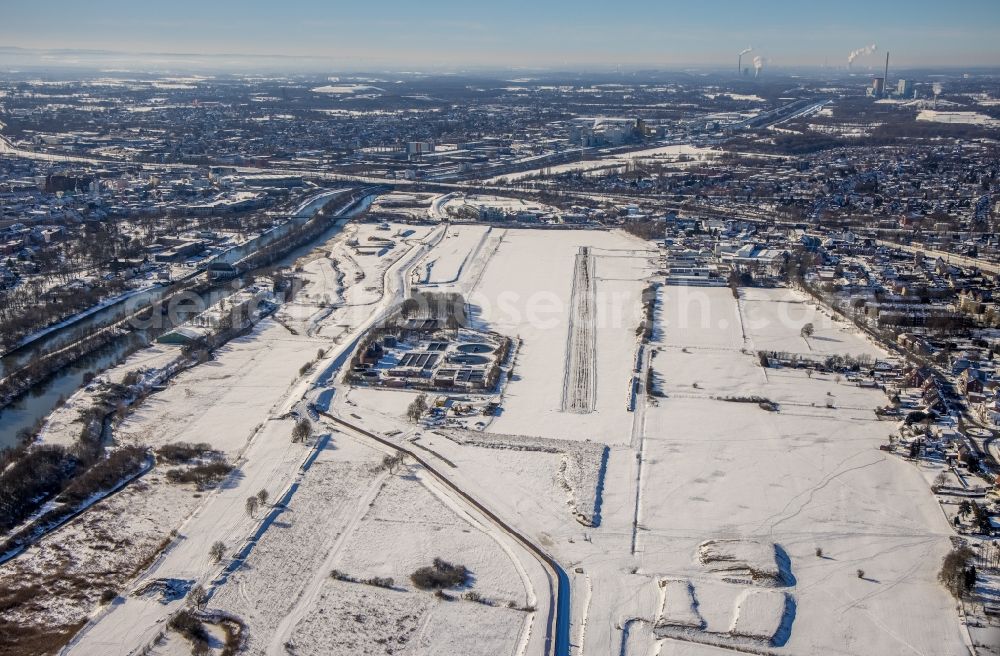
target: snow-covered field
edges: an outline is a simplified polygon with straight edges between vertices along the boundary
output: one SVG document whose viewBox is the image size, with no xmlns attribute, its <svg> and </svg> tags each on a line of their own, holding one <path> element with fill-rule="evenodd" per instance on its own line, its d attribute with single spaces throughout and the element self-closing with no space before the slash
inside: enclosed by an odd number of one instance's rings
<svg viewBox="0 0 1000 656">
<path fill-rule="evenodd" d="M 116 428 L 115 440 L 157 446 L 174 441 L 207 442 L 238 467 L 220 487 L 204 492 L 165 481 L 160 468 L 43 541 L 39 548 L 4 569 L 4 582 L 63 563 L 58 572 L 93 578 L 100 561 L 78 556 L 114 543 L 123 563 L 102 575 L 120 598 L 102 608 L 90 597 L 47 596 L 35 603 L 53 628 L 81 623 L 88 611 L 98 611 L 73 643 L 70 653 L 127 653 L 157 638 L 167 616 L 183 606 L 183 592 L 196 583 L 218 588 L 212 603 L 244 618 L 255 653 L 283 653 L 287 640 L 301 646 L 299 653 L 353 653 L 392 646 L 380 638 L 398 624 L 413 653 L 538 653 L 548 631 L 552 579 L 535 557 L 417 467 L 389 475 L 375 469 L 386 449 L 366 447 L 334 431 L 318 429 L 318 448 L 289 440 L 294 421 L 287 413 L 306 410 L 298 401 L 316 380 L 327 380 L 351 342 L 343 338 L 367 327 L 388 303 L 400 301 L 410 270 L 427 248 L 417 245 L 421 235 L 438 245 L 440 234 L 425 231 L 398 238 L 394 250 L 353 257 L 361 274 L 343 286 L 343 304 L 319 319 L 303 311 L 300 326 L 310 325 L 313 337 L 288 328 L 295 314 L 261 322 L 251 333 L 218 349 L 211 361 L 180 374 Z M 468 566 L 473 576 L 451 602 L 411 587 L 408 574 L 438 557 Z M 323 271 L 346 238 L 342 237 L 299 262 L 315 293 L 323 293 L 329 277 Z M 390 575 L 403 592 L 329 578 L 334 567 L 357 579 Z M 246 498 L 263 489 L 287 510 L 271 512 L 270 504 L 252 516 L 244 507 Z M 590 469 L 571 457 L 571 467 L 561 462 L 563 481 L 586 480 Z M 132 361 L 156 362 L 169 356 L 170 348 L 158 347 Z M 332 344 L 322 331 L 332 322 L 341 322 L 347 332 Z M 156 653 L 173 653 L 185 644 L 171 634 Z M 214 563 L 208 549 L 217 540 L 226 546 L 222 562 Z M 330 347 L 322 363 L 303 375 L 299 368 Z M 341 608 L 345 624 L 336 631 L 327 619 Z M 158 592 L 165 580 L 181 592 L 168 598 Z M 357 605 L 372 609 L 369 620 L 357 620 Z M 352 236 L 360 241 L 376 227 L 361 226 Z M 117 522 L 104 522 L 104 512 L 117 512 Z M 344 640 L 345 631 L 359 636 L 356 645 Z M 108 372 L 113 381 L 128 369 Z"/>
<path fill-rule="evenodd" d="M 368 85 L 356 84 L 334 84 L 317 87 L 310 90 L 316 93 L 334 94 L 338 95 L 343 94 L 354 94 L 362 92 L 380 92 L 385 91 L 378 87 Z"/>
<path fill-rule="evenodd" d="M 576 654 L 830 654 L 966 654 L 953 602 L 936 580 L 937 567 L 950 546 L 951 530 L 919 469 L 877 449 L 892 427 L 874 416 L 885 395 L 829 374 L 760 367 L 756 351 L 771 350 L 821 357 L 836 354 L 885 356 L 847 323 L 830 317 L 798 291 L 743 288 L 737 301 L 728 288 L 659 287 L 654 340 L 638 358 L 641 294 L 660 266 L 652 245 L 614 231 L 492 230 L 472 226 L 423 228 L 405 237 L 395 223 L 387 230 L 360 224 L 298 263 L 308 284 L 294 305 L 219 350 L 211 361 L 182 373 L 115 429 L 116 440 L 157 446 L 171 441 L 208 442 L 238 468 L 219 488 L 202 492 L 167 482 L 160 467 L 66 526 L 0 570 L 0 585 L 38 579 L 58 592 L 38 595 L 33 611 L 56 631 L 70 631 L 93 615 L 69 653 L 126 654 L 150 644 L 183 601 L 133 593 L 162 578 L 210 587 L 209 609 L 235 613 L 246 625 L 248 654 L 542 654 L 547 636 L 554 584 L 552 573 L 503 523 L 558 561 L 571 581 L 570 633 Z M 356 338 L 413 285 L 430 281 L 423 266 L 433 260 L 433 283 L 468 292 L 476 326 L 518 339 L 515 364 L 497 417 L 476 416 L 485 431 L 434 428 L 405 418 L 415 392 L 347 387 L 337 374 Z M 593 407 L 564 412 L 574 279 L 583 247 L 589 249 L 592 308 L 576 314 L 593 340 Z M 471 579 L 442 598 L 413 586 L 409 574 L 437 558 L 469 567 Z M 316 413 L 307 401 L 420 456 L 431 469 L 409 460 L 390 470 L 379 465 L 393 448 Z M 101 608 L 92 584 L 74 598 L 74 580 L 96 577 L 122 596 Z M 296 416 L 312 416 L 316 437 L 303 444 L 289 440 Z M 159 346 L 107 375 L 115 380 L 144 357 L 155 365 L 170 353 Z M 652 366 L 656 397 L 638 394 L 647 357 Z M 171 633 L 154 653 L 181 654 L 188 645 Z M 49 430 L 53 442 L 73 428 L 70 408 Z M 263 488 L 269 501 L 251 517 L 244 501 Z M 391 238 L 392 249 L 357 249 L 371 236 Z M 225 558 L 215 564 L 208 549 L 217 539 L 225 544 Z M 493 519 L 445 483 L 446 479 L 497 516 Z M 732 397 L 772 399 L 776 412 Z M 391 577 L 389 588 L 363 581 Z M 808 321 L 816 331 L 804 338 L 800 328 Z M 322 347 L 322 361 L 302 375 Z M 318 307 L 328 293 L 334 308 Z"/>
<path fill-rule="evenodd" d="M 820 308 L 816 302 L 803 293 L 784 288 L 772 289 L 747 288 L 742 290 L 739 304 L 744 326 L 754 350 L 775 351 L 822 357 L 835 354 L 857 356 L 884 357 L 884 353 L 869 341 L 858 337 L 847 329 L 845 320 L 832 317 L 828 311 Z M 809 322 L 814 326 L 814 333 L 807 337 L 801 336 L 801 328 Z"/>
<path fill-rule="evenodd" d="M 864 389 L 820 375 L 810 379 L 797 371 L 760 369 L 746 345 L 769 339 L 783 349 L 805 352 L 795 319 L 787 329 L 753 329 L 747 341 L 725 321 L 735 314 L 736 302 L 726 288 L 700 289 L 714 319 L 699 323 L 681 319 L 686 307 L 671 301 L 668 287 L 662 315 L 664 347 L 653 365 L 664 381 L 665 398 L 648 410 L 636 547 L 644 570 L 692 580 L 702 613 L 736 594 L 736 614 L 730 614 L 722 640 L 710 620 L 704 635 L 688 632 L 689 639 L 725 645 L 742 636 L 773 636 L 781 624 L 779 609 L 788 595 L 794 615 L 786 636 L 764 642 L 797 654 L 963 653 L 965 649 L 951 600 L 935 580 L 937 565 L 950 546 L 950 529 L 918 471 L 876 449 L 889 430 L 870 411 L 884 400 L 881 392 Z M 741 570 L 734 561 L 759 561 L 752 569 L 763 569 L 774 549 L 786 555 L 791 578 L 780 593 L 719 579 L 720 572 Z M 774 318 L 791 311 L 781 305 L 795 300 L 791 293 L 753 291 L 741 303 L 755 319 Z M 844 325 L 832 324 L 820 330 L 816 333 L 840 345 L 839 353 L 875 352 Z M 731 403 L 711 397 L 738 393 L 762 395 L 779 403 L 780 412 L 769 412 L 752 403 Z M 825 406 L 824 398 L 835 398 L 833 410 Z M 704 540 L 726 540 L 700 548 Z"/>
<path fill-rule="evenodd" d="M 697 601 L 694 595 L 694 588 L 688 580 L 664 580 L 660 584 L 663 589 L 663 603 L 659 613 L 659 618 L 657 624 L 662 625 L 701 629 L 705 623 L 697 609 Z"/>
<path fill-rule="evenodd" d="M 546 174 L 552 175 L 577 171 L 587 171 L 614 168 L 622 168 L 633 162 L 656 163 L 664 164 L 676 163 L 681 156 L 695 160 L 709 159 L 717 156 L 721 151 L 684 144 L 676 144 L 645 149 L 618 155 L 611 155 L 596 159 L 573 162 L 497 176 L 486 180 L 487 183 L 511 182 Z"/>
<path fill-rule="evenodd" d="M 218 587 L 210 606 L 234 613 L 242 618 L 248 628 L 248 649 L 252 654 L 265 650 L 278 626 L 293 607 L 302 590 L 319 574 L 328 578 L 329 571 L 319 572 L 329 551 L 337 541 L 343 528 L 356 515 L 362 513 L 384 478 L 371 470 L 377 454 L 348 440 L 333 439 L 321 452 L 286 505 L 287 510 L 277 510 L 271 527 L 258 541 L 242 566 L 229 576 L 225 584 Z"/>
<path fill-rule="evenodd" d="M 443 467 L 457 482 L 536 539 L 562 562 L 581 570 L 572 580 L 586 589 L 574 589 L 572 634 L 585 644 L 583 653 L 719 654 L 738 649 L 761 653 L 827 654 L 962 653 L 966 650 L 951 600 L 934 578 L 940 559 L 949 547 L 950 530 L 919 472 L 876 449 L 892 427 L 876 421 L 872 410 L 885 402 L 881 391 L 861 388 L 828 375 L 759 367 L 754 348 L 811 352 L 799 333 L 803 320 L 811 319 L 826 353 L 884 355 L 848 325 L 816 312 L 801 294 L 788 290 L 744 290 L 739 304 L 727 288 L 687 290 L 661 287 L 657 354 L 652 361 L 663 397 L 646 409 L 642 444 L 633 450 L 626 439 L 612 446 L 603 487 L 600 526 L 582 529 L 568 517 L 552 471 L 558 455 L 499 449 L 487 456 L 432 432 L 418 431 L 415 442 L 455 467 Z M 518 326 L 524 342 L 502 415 L 487 429 L 492 433 L 517 420 L 529 435 L 574 439 L 594 433 L 568 430 L 547 415 L 569 422 L 577 415 L 559 412 L 557 376 L 522 364 L 533 334 Z M 727 402 L 719 396 L 765 395 L 779 403 L 779 412 L 769 412 L 752 403 Z M 562 264 L 548 265 L 566 279 L 571 275 L 573 251 L 568 248 Z M 517 385 L 534 385 L 533 402 L 516 405 Z M 631 432 L 631 415 L 622 414 L 618 434 Z M 632 554 L 633 513 L 638 501 L 635 550 Z M 789 325 L 773 329 L 769 325 L 788 314 Z M 516 266 L 506 278 L 517 284 Z M 367 419 L 368 408 L 354 406 Z"/>
<path fill-rule="evenodd" d="M 488 435 L 502 440 L 510 434 L 611 444 L 601 495 L 600 525 L 586 528 L 572 521 L 553 470 L 561 457 L 553 453 L 476 448 L 432 431 L 409 428 L 402 417 L 410 394 L 398 393 L 382 401 L 367 392 L 344 409 L 426 450 L 459 484 L 537 540 L 560 561 L 580 568 L 574 576 L 573 609 L 572 634 L 585 644 L 584 653 L 715 653 L 732 649 L 801 654 L 963 653 L 964 645 L 952 604 L 934 577 L 941 557 L 949 548 L 950 529 L 918 471 L 876 449 L 892 427 L 877 421 L 873 409 L 884 403 L 884 394 L 826 374 L 760 367 L 756 350 L 777 350 L 801 354 L 886 356 L 846 322 L 834 320 L 799 292 L 786 289 L 744 289 L 738 302 L 728 288 L 660 287 L 653 364 L 659 398 L 642 413 L 626 411 L 624 387 L 634 374 L 638 295 L 650 270 L 649 256 L 628 238 L 606 233 L 527 233 L 511 230 L 491 262 L 476 292 L 484 325 L 522 340 L 500 415 L 487 426 Z M 581 245 L 596 253 L 597 314 L 597 411 L 587 414 L 560 411 L 572 278 Z M 776 413 L 725 397 L 766 396 L 779 405 Z M 601 323 L 617 306 L 621 320 Z M 804 323 L 814 323 L 812 336 L 800 335 Z"/>
<path fill-rule="evenodd" d="M 416 271 L 419 283 L 432 287 L 456 283 L 465 269 L 485 245 L 488 235 L 493 229 L 487 226 L 476 225 L 456 227 L 449 229 L 441 243 L 418 264 Z"/>
<path fill-rule="evenodd" d="M 247 623 L 249 654 L 284 653 L 286 643 L 297 654 L 391 653 L 391 649 L 413 653 L 475 653 L 486 645 L 492 653 L 516 653 L 522 632 L 531 624 L 531 614 L 518 609 L 533 603 L 533 594 L 504 544 L 499 542 L 481 525 L 458 512 L 414 469 L 404 468 L 394 473 L 375 469 L 384 452 L 339 433 L 320 453 L 283 509 L 276 513 L 271 528 L 257 541 L 246 560 L 215 593 L 209 607 L 235 613 Z M 491 605 L 463 599 L 441 600 L 409 583 L 409 575 L 436 557 L 467 566 L 473 575 L 467 587 L 453 592 L 456 597 L 472 590 Z M 374 577 L 393 578 L 390 590 L 359 582 Z M 354 581 L 331 578 L 334 569 Z M 481 637 L 467 629 L 472 626 L 483 629 Z"/>
<path fill-rule="evenodd" d="M 26 612 L 5 611 L 4 620 L 42 625 L 47 636 L 67 630 L 71 636 L 91 613 L 102 609 L 98 598 L 104 589 L 117 595 L 125 589 L 136 572 L 149 565 L 169 540 L 171 528 L 179 525 L 199 504 L 198 494 L 189 486 L 183 487 L 167 484 L 160 473 L 155 470 L 138 482 L 131 484 L 118 494 L 98 502 L 86 513 L 43 540 L 23 555 L 0 567 L 0 583 L 6 591 L 29 590 L 32 601 Z"/>
<path fill-rule="evenodd" d="M 35 618 L 46 619 L 51 631 L 81 622 L 89 612 L 103 609 L 94 602 L 103 589 L 124 594 L 143 582 L 128 580 L 166 548 L 143 579 L 170 577 L 187 581 L 204 580 L 213 570 L 207 547 L 218 538 L 234 549 L 255 525 L 243 509 L 246 497 L 264 488 L 274 497 L 290 483 L 309 448 L 289 441 L 292 421 L 279 419 L 300 392 L 301 367 L 315 358 L 319 347 L 329 348 L 331 341 L 294 334 L 274 320 L 264 320 L 249 333 L 216 350 L 212 360 L 176 376 L 165 390 L 153 395 L 114 430 L 117 443 L 139 443 L 154 447 L 173 441 L 207 442 L 238 468 L 218 489 L 205 493 L 164 480 L 166 464 L 41 541 L 38 547 L 4 566 L 0 578 L 5 586 L 22 587 L 30 582 L 25 573 L 40 572 L 51 581 L 45 594 L 34 595 Z M 155 633 L 157 624 L 172 607 L 146 597 L 127 596 L 103 610 L 111 611 L 81 636 L 78 653 L 114 653 L 108 645 L 125 651 Z M 176 347 L 155 346 L 139 352 L 103 376 L 115 382 L 129 371 L 140 366 L 162 367 L 180 352 Z M 68 442 L 80 431 L 74 414 L 89 401 L 84 390 L 51 422 L 45 440 Z M 364 276 L 381 279 L 388 265 L 380 263 Z M 355 314 L 368 321 L 376 306 Z M 107 556 L 110 548 L 121 563 L 114 566 Z M 79 593 L 64 593 L 65 586 L 75 586 Z M 376 286 L 380 295 L 384 284 L 380 279 Z"/>
<path fill-rule="evenodd" d="M 523 340 L 516 359 L 514 376 L 507 388 L 503 412 L 491 425 L 490 430 L 500 433 L 592 440 L 608 444 L 629 442 L 631 419 L 627 406 L 637 345 L 636 329 L 641 319 L 641 293 L 647 277 L 654 271 L 655 256 L 646 243 L 617 232 L 509 230 L 470 300 L 477 306 L 479 319 L 492 330 Z M 561 412 L 562 405 L 569 330 L 569 310 L 576 259 L 581 246 L 589 246 L 595 262 L 595 306 L 593 314 L 597 379 L 594 412 L 583 414 Z"/>
<path fill-rule="evenodd" d="M 152 396 L 121 424 L 116 433 L 119 442 L 147 444 L 154 446 L 180 441 L 207 443 L 231 456 L 239 452 L 259 426 L 266 421 L 277 404 L 285 399 L 299 375 L 299 368 L 314 357 L 324 341 L 292 333 L 272 319 L 264 319 L 246 336 L 234 339 L 218 350 L 213 360 L 179 375 L 166 390 Z"/>
<path fill-rule="evenodd" d="M 221 570 L 232 555 L 240 550 L 258 522 L 244 511 L 245 500 L 264 488 L 273 498 L 281 495 L 308 454 L 309 446 L 290 441 L 293 420 L 269 421 L 255 434 L 245 451 L 241 453 L 241 466 L 220 486 L 205 496 L 197 510 L 180 525 L 178 534 L 159 558 L 139 578 L 131 593 L 119 603 L 112 606 L 72 644 L 72 653 L 127 653 L 135 646 L 154 640 L 160 631 L 163 616 L 182 607 L 184 598 L 168 600 L 153 594 L 141 594 L 142 584 L 161 579 L 183 581 L 186 588 L 196 583 L 207 585 Z M 210 554 L 210 547 L 218 540 L 225 545 L 225 562 L 217 564 Z"/>
<path fill-rule="evenodd" d="M 79 420 L 81 411 L 89 409 L 96 399 L 94 392 L 99 388 L 95 386 L 90 390 L 82 388 L 69 397 L 64 404 L 52 412 L 47 419 L 39 436 L 40 441 L 53 444 L 72 445 L 80 435 L 83 424 Z M 129 372 L 144 369 L 161 369 L 175 360 L 181 354 L 176 347 L 154 344 L 131 355 L 118 365 L 102 373 L 100 378 L 107 381 L 120 384 Z"/>
<path fill-rule="evenodd" d="M 599 523 L 599 498 L 607 447 L 597 443 L 510 435 L 502 435 L 472 431 L 456 431 L 447 430 L 435 432 L 460 444 L 492 449 L 561 454 L 555 474 L 557 484 L 566 491 L 568 504 L 574 516 L 583 524 L 589 526 Z"/>
<path fill-rule="evenodd" d="M 964 111 L 942 111 L 927 109 L 922 109 L 919 113 L 916 120 L 921 121 L 929 121 L 942 123 L 979 125 L 986 127 L 1000 127 L 1000 121 L 989 116 L 978 112 Z"/>
<path fill-rule="evenodd" d="M 429 236 L 430 228 L 391 223 L 386 231 L 372 223 L 347 224 L 342 233 L 320 248 L 301 258 L 296 264 L 296 274 L 304 285 L 292 301 L 283 305 L 274 317 L 297 334 L 320 337 L 339 341 L 382 298 L 384 273 L 409 251 L 410 246 Z M 371 249 L 372 238 L 388 240 L 378 249 Z"/>
</svg>

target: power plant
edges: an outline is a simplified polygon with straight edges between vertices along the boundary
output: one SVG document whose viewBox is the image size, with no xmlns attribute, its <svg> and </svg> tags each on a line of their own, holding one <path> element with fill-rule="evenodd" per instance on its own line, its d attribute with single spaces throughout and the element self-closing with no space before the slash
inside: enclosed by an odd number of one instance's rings
<svg viewBox="0 0 1000 656">
<path fill-rule="evenodd" d="M 868 95 L 877 98 L 887 97 L 891 95 L 888 77 L 888 73 L 890 53 L 887 50 L 885 61 L 884 74 L 880 77 L 873 77 L 871 86 L 868 91 Z"/>
<path fill-rule="evenodd" d="M 751 52 L 752 52 L 752 46 L 748 46 L 748 47 L 740 52 L 738 56 L 738 68 L 737 70 L 738 74 L 747 74 L 742 67 L 742 56 Z"/>
</svg>

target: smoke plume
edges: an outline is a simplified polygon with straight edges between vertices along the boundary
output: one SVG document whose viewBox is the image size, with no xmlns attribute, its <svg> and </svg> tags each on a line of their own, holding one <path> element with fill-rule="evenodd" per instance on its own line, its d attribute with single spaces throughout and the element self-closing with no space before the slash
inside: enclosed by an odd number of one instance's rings
<svg viewBox="0 0 1000 656">
<path fill-rule="evenodd" d="M 877 46 L 873 42 L 873 44 L 855 50 L 850 53 L 848 57 L 848 66 L 850 66 L 858 57 L 871 54 L 877 50 Z"/>
</svg>

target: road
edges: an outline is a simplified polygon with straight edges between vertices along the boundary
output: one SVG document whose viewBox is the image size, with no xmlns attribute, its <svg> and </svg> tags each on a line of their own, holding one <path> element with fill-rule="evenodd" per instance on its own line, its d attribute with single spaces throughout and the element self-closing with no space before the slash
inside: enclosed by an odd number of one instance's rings
<svg viewBox="0 0 1000 656">
<path fill-rule="evenodd" d="M 322 383 L 332 378 L 349 358 L 360 338 L 399 303 L 409 291 L 410 273 L 415 262 L 440 235 L 432 234 L 425 243 L 415 245 L 384 271 L 383 300 L 362 315 L 349 317 L 358 321 L 346 339 L 332 349 L 311 375 L 304 377 L 269 412 L 262 425 L 250 438 L 238 457 L 232 483 L 221 486 L 206 496 L 202 504 L 180 527 L 180 534 L 155 562 L 134 581 L 130 588 L 131 593 L 153 579 L 175 579 L 198 582 L 208 587 L 230 563 L 213 563 L 207 555 L 210 545 L 218 539 L 231 546 L 244 544 L 257 529 L 258 523 L 246 517 L 243 507 L 246 497 L 259 489 L 282 490 L 282 496 L 290 489 L 311 454 L 309 449 L 286 440 L 276 440 L 267 434 L 271 422 L 294 412 L 304 417 L 323 389 Z M 63 654 L 132 654 L 155 639 L 170 616 L 182 607 L 183 599 L 162 603 L 160 599 L 124 593 L 122 602 L 110 606 L 87 624 L 64 650 Z"/>
<path fill-rule="evenodd" d="M 832 98 L 811 104 L 800 110 L 794 111 L 788 116 L 775 121 L 769 125 L 772 127 L 791 120 L 812 114 L 819 111 L 828 104 L 832 103 Z"/>
<path fill-rule="evenodd" d="M 0 155 L 9 155 L 31 160 L 88 164 L 103 166 L 112 165 L 126 165 L 142 169 L 187 171 L 206 168 L 201 164 L 173 163 L 149 163 L 130 160 L 74 156 L 48 153 L 17 148 L 4 136 L 0 134 Z M 234 168 L 238 173 L 300 176 L 333 182 L 342 182 L 378 185 L 382 184 L 403 185 L 411 185 L 413 181 L 373 176 L 346 175 L 322 171 L 302 169 L 268 168 L 240 166 Z"/>
<path fill-rule="evenodd" d="M 948 413 L 961 417 L 964 422 L 989 432 L 992 436 L 984 439 L 982 445 L 975 438 L 966 433 L 963 436 L 972 450 L 986 463 L 986 470 L 995 474 L 1000 472 L 1000 463 L 995 452 L 998 448 L 994 444 L 996 431 L 985 427 L 971 413 L 963 403 L 952 401 L 958 397 L 949 373 L 938 364 L 917 356 L 904 349 L 894 341 L 884 339 L 866 324 L 841 312 L 829 304 L 825 298 L 811 294 L 814 299 L 834 314 L 839 314 L 852 323 L 872 340 L 890 353 L 894 353 L 909 362 L 926 367 L 937 381 L 943 392 L 943 399 Z"/>
<path fill-rule="evenodd" d="M 641 500 L 643 459 L 645 454 L 645 421 L 646 407 L 650 391 L 647 387 L 651 362 L 651 344 L 641 344 L 636 376 L 638 379 L 634 402 L 633 420 L 629 446 L 636 451 L 636 459 L 635 494 L 631 533 L 630 554 L 636 554 Z"/>
<path fill-rule="evenodd" d="M 434 479 L 446 487 L 483 516 L 494 526 L 529 550 L 546 568 L 555 577 L 556 587 L 552 601 L 549 605 L 550 611 L 546 629 L 547 633 L 545 653 L 555 656 L 569 656 L 570 600 L 570 589 L 568 577 L 557 561 L 538 545 L 529 539 L 522 533 L 501 519 L 482 503 L 466 492 L 416 452 L 356 425 L 336 415 L 324 411 L 319 413 L 338 425 L 407 456 L 424 468 Z"/>
<path fill-rule="evenodd" d="M 449 218 L 444 209 L 444 205 L 454 197 L 455 193 L 454 192 L 437 196 L 433 199 L 428 209 L 428 215 L 431 220 L 448 220 Z"/>
<path fill-rule="evenodd" d="M 979 258 L 972 258 L 918 245 L 906 244 L 884 240 L 875 240 L 878 245 L 899 249 L 911 253 L 922 253 L 928 257 L 935 258 L 939 257 L 946 262 L 966 267 L 975 267 L 981 270 L 995 274 L 1000 274 L 1000 263 L 994 262 Z"/>
</svg>

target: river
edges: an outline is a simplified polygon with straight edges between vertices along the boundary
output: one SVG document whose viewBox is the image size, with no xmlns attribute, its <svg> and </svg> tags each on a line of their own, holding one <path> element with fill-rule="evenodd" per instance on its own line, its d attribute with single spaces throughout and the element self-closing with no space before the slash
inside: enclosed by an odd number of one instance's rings
<svg viewBox="0 0 1000 656">
<path fill-rule="evenodd" d="M 0 411 L 0 449 L 16 445 L 20 431 L 30 430 L 56 408 L 60 401 L 69 397 L 80 388 L 86 374 L 96 374 L 120 362 L 140 349 L 149 345 L 153 337 L 144 330 L 133 330 L 67 366 Z M 0 374 L 8 367 L 16 366 L 59 345 L 64 345 L 74 337 L 123 318 L 138 308 L 158 300 L 167 291 L 167 287 L 156 287 L 129 297 L 123 302 L 97 312 L 68 327 L 53 331 L 26 347 L 5 356 L 0 361 Z M 374 200 L 374 196 L 366 196 L 358 205 L 331 222 L 330 227 L 310 242 L 292 250 L 271 266 L 283 267 L 288 266 L 321 243 L 328 241 L 337 235 L 348 220 L 364 212 Z M 300 224 L 303 216 L 312 214 L 323 206 L 330 196 L 325 194 L 322 198 L 316 197 L 300 206 L 292 220 L 280 227 Z M 214 287 L 200 296 L 207 306 L 242 287 L 229 281 Z M 249 254 L 251 249 L 246 244 L 235 252 L 225 254 L 225 261 L 233 262 Z M 259 241 L 253 240 L 254 247 L 265 246 L 288 230 L 283 230 L 275 234 L 269 233 Z M 245 282 L 252 282 L 253 274 L 245 276 Z M 165 321 L 170 322 L 168 315 L 163 315 Z M 181 322 L 189 317 L 181 315 Z"/>
</svg>

